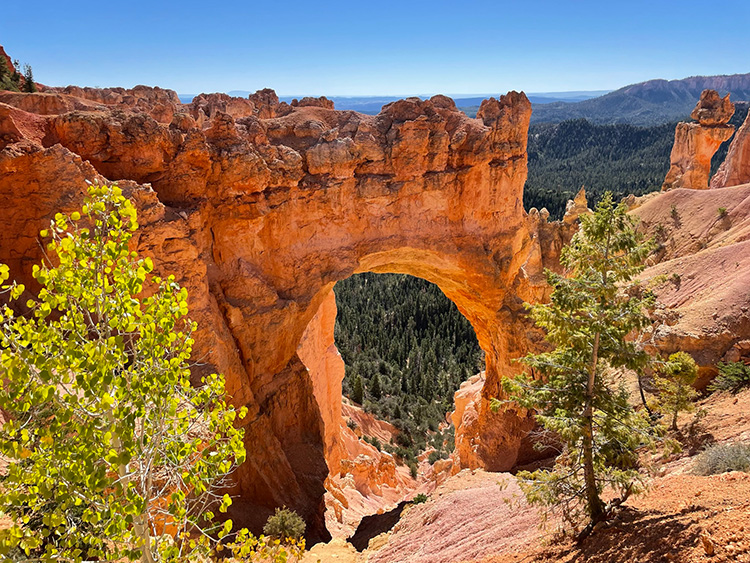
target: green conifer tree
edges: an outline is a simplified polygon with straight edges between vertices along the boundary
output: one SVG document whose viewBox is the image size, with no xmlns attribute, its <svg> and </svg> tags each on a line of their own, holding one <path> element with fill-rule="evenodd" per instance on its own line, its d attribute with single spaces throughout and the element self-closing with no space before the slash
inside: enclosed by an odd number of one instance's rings
<svg viewBox="0 0 750 563">
<path fill-rule="evenodd" d="M 24 78 L 23 91 L 27 93 L 32 93 L 37 92 L 37 88 L 36 84 L 34 80 L 32 68 L 29 64 L 24 64 Z"/>
<path fill-rule="evenodd" d="M 382 395 L 382 391 L 380 383 L 379 374 L 376 372 L 370 382 L 369 394 L 376 400 L 380 399 Z"/>
<path fill-rule="evenodd" d="M 364 397 L 364 391 L 362 379 L 359 375 L 356 375 L 354 380 L 352 393 L 350 399 L 360 405 L 363 403 Z"/>
<path fill-rule="evenodd" d="M 12 73 L 8 65 L 6 58 L 4 56 L 0 58 L 0 90 L 18 91 L 18 85 L 12 81 L 16 73 Z"/>
<path fill-rule="evenodd" d="M 15 88 L 15 91 L 20 91 L 20 86 L 22 74 L 19 71 L 20 67 L 20 63 L 17 59 L 13 59 L 13 65 L 14 69 L 11 75 L 11 81 Z"/>
<path fill-rule="evenodd" d="M 680 411 L 691 412 L 694 408 L 693 402 L 699 394 L 692 386 L 695 382 L 698 372 L 697 364 L 690 355 L 685 352 L 680 351 L 669 356 L 668 360 L 657 368 L 654 382 L 659 392 L 659 396 L 657 404 L 657 410 L 671 417 L 670 430 L 677 431 L 677 417 Z"/>
<path fill-rule="evenodd" d="M 654 298 L 634 281 L 652 247 L 637 231 L 625 205 L 613 203 L 611 194 L 606 193 L 594 214 L 581 217 L 581 228 L 562 252 L 561 261 L 570 277 L 546 271 L 548 281 L 554 289 L 550 303 L 531 306 L 532 319 L 547 332 L 547 340 L 555 347 L 552 351 L 527 356 L 524 360 L 536 377 L 523 376 L 503 381 L 504 389 L 510 398 L 535 411 L 539 423 L 559 436 L 565 446 L 552 471 L 519 472 L 523 488 L 529 501 L 561 509 L 564 517 L 575 524 L 587 519 L 589 523 L 581 537 L 585 537 L 594 524 L 606 518 L 608 510 L 601 497 L 602 490 L 608 486 L 618 491 L 621 503 L 639 488 L 640 478 L 635 448 L 650 440 L 650 426 L 629 404 L 627 391 L 614 375 L 611 368 L 643 369 L 649 358 L 629 337 L 649 323 L 644 311 Z M 495 400 L 492 405 L 498 409 L 502 402 Z"/>
</svg>

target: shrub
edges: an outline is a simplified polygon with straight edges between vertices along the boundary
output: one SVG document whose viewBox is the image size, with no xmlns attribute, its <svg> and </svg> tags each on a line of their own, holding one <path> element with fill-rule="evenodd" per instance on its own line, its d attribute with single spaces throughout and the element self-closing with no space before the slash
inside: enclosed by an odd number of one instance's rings
<svg viewBox="0 0 750 563">
<path fill-rule="evenodd" d="M 698 475 L 710 475 L 733 471 L 739 471 L 750 472 L 750 443 L 731 443 L 729 444 L 716 444 L 707 448 L 697 458 L 694 465 L 693 472 Z"/>
<path fill-rule="evenodd" d="M 418 474 L 418 470 L 417 465 L 414 461 L 410 461 L 412 462 L 409 462 L 410 474 L 413 479 L 416 479 Z"/>
<path fill-rule="evenodd" d="M 727 363 L 718 363 L 719 374 L 709 386 L 708 388 L 710 392 L 723 391 L 728 391 L 732 393 L 736 393 L 746 387 L 750 386 L 750 367 L 741 362 L 731 362 Z"/>
<path fill-rule="evenodd" d="M 698 394 L 692 386 L 696 380 L 698 368 L 692 357 L 686 353 L 681 351 L 670 355 L 667 361 L 657 366 L 654 382 L 659 392 L 659 397 L 656 406 L 657 410 L 663 414 L 671 417 L 671 423 L 670 427 L 673 431 L 677 431 L 677 417 L 680 411 L 692 412 L 694 408 L 693 401 L 697 398 Z"/>
<path fill-rule="evenodd" d="M 413 498 L 412 503 L 415 504 L 419 504 L 426 503 L 428 499 L 427 495 L 423 493 L 419 493 Z"/>
<path fill-rule="evenodd" d="M 357 422 L 352 419 L 347 419 L 347 423 L 346 423 L 348 428 L 354 431 L 355 430 L 359 427 L 358 426 Z"/>
<path fill-rule="evenodd" d="M 276 508 L 275 514 L 269 517 L 263 529 L 263 533 L 268 536 L 284 541 L 290 540 L 299 541 L 302 537 L 305 531 L 306 526 L 304 521 L 295 511 L 285 508 Z"/>
<path fill-rule="evenodd" d="M 440 450 L 435 450 L 429 454 L 428 458 L 428 462 L 432 465 L 438 460 L 447 459 L 449 456 L 447 452 Z"/>
</svg>

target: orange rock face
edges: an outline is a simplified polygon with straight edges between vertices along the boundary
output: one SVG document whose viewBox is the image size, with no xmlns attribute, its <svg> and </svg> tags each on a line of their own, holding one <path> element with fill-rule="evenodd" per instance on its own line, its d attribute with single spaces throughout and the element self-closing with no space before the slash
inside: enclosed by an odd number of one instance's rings
<svg viewBox="0 0 750 563">
<path fill-rule="evenodd" d="M 730 145 L 727 155 L 725 159 L 712 179 L 711 178 L 710 188 L 720 188 L 750 183 L 750 111 L 743 124 L 737 132 Z"/>
<path fill-rule="evenodd" d="M 159 271 L 174 273 L 189 292 L 191 314 L 200 326 L 195 345 L 196 377 L 207 370 L 224 372 L 233 403 L 249 406 L 245 427 L 248 461 L 237 471 L 233 519 L 257 529 L 277 505 L 293 507 L 307 519 L 312 540 L 325 537 L 323 495 L 328 470 L 349 460 L 341 446 L 341 362 L 332 346 L 333 284 L 359 271 L 407 273 L 435 282 L 470 321 L 485 352 L 487 368 L 471 424 L 457 428 L 457 443 L 471 436 L 471 448 L 460 451 L 459 464 L 509 470 L 516 462 L 531 421 L 522 411 L 489 412 L 488 400 L 500 393 L 499 378 L 519 370 L 510 360 L 525 353 L 538 337 L 524 316 L 523 303 L 545 297 L 544 267 L 555 267 L 567 227 L 548 223 L 542 214 L 527 215 L 521 202 L 526 173 L 526 139 L 531 107 L 524 94 L 513 93 L 483 102 L 476 119 L 469 119 L 443 95 L 424 101 L 412 98 L 388 104 L 378 116 L 334 111 L 327 100 L 303 100 L 294 105 L 280 104 L 272 91 L 262 91 L 241 102 L 214 96 L 184 106 L 167 90 L 76 89 L 72 87 L 35 97 L 6 98 L 0 109 L 0 194 L 5 212 L 0 216 L 0 262 L 8 263 L 19 281 L 29 282 L 31 265 L 41 257 L 36 235 L 53 213 L 78 207 L 86 181 L 117 180 L 140 205 L 142 216 L 138 242 L 141 252 L 152 256 Z M 391 475 L 382 458 L 349 467 L 355 483 L 359 474 Z"/>
<path fill-rule="evenodd" d="M 734 106 L 730 100 L 730 95 L 728 94 L 722 99 L 715 90 L 706 89 L 701 94 L 699 101 L 694 109 L 691 113 L 691 118 L 697 121 L 702 125 L 711 127 L 711 126 L 726 125 L 733 115 L 735 110 Z"/>
<path fill-rule="evenodd" d="M 671 165 L 662 187 L 663 192 L 677 188 L 700 189 L 708 189 L 710 176 L 711 160 L 721 144 L 732 136 L 735 127 L 726 124 L 734 113 L 734 107 L 727 96 L 722 100 L 714 90 L 705 90 L 691 116 L 699 121 L 698 123 L 681 122 L 676 127 L 674 143 L 670 158 Z"/>
</svg>

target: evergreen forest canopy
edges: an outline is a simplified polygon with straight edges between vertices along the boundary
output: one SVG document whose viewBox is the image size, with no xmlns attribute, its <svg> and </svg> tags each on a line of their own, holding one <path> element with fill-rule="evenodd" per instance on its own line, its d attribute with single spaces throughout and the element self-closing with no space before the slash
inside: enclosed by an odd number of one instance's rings
<svg viewBox="0 0 750 563">
<path fill-rule="evenodd" d="M 670 123 L 647 127 L 639 127 L 627 124 L 597 125 L 585 119 L 577 119 L 558 123 L 540 123 L 530 125 L 528 145 L 529 171 L 524 193 L 525 209 L 546 207 L 552 220 L 562 219 L 567 201 L 573 198 L 581 187 L 585 187 L 590 207 L 594 206 L 605 191 L 611 191 L 616 200 L 630 194 L 641 195 L 660 189 L 668 170 L 676 123 Z M 730 123 L 739 129 L 747 115 L 748 103 L 738 103 Z M 712 162 L 712 175 L 726 156 L 731 139 L 720 146 Z"/>
<path fill-rule="evenodd" d="M 338 283 L 335 288 L 338 311 L 335 330 L 336 344 L 346 365 L 346 373 L 343 384 L 344 394 L 376 416 L 392 423 L 401 431 L 394 446 L 402 458 L 412 460 L 414 454 L 424 449 L 429 438 L 437 449 L 451 451 L 449 434 L 436 433 L 453 403 L 453 395 L 463 381 L 483 369 L 484 359 L 473 329 L 468 321 L 436 286 L 424 280 L 407 275 L 366 273 L 353 276 Z"/>
</svg>

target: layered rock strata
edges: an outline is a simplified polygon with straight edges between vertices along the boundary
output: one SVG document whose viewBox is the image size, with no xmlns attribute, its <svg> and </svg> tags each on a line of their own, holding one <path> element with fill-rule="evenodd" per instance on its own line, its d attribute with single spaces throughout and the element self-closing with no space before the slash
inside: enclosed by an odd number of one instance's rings
<svg viewBox="0 0 750 563">
<path fill-rule="evenodd" d="M 139 204 L 142 226 L 137 243 L 142 252 L 152 256 L 159 271 L 174 273 L 189 292 L 191 314 L 199 325 L 195 346 L 196 372 L 223 371 L 233 403 L 250 408 L 244 425 L 249 460 L 236 472 L 236 500 L 232 516 L 238 523 L 258 528 L 277 505 L 293 507 L 307 519 L 312 539 L 325 538 L 323 484 L 330 470 L 344 463 L 340 410 L 340 371 L 331 340 L 331 290 L 336 281 L 364 271 L 407 273 L 435 282 L 471 322 L 486 356 L 487 370 L 473 420 L 457 429 L 457 445 L 471 439 L 471 448 L 460 448 L 460 465 L 509 470 L 519 459 L 522 439 L 533 423 L 526 413 L 512 410 L 492 414 L 487 400 L 500 393 L 499 378 L 519 369 L 509 360 L 524 354 L 539 336 L 527 323 L 522 303 L 545 297 L 544 266 L 554 267 L 570 226 L 548 223 L 546 213 L 525 214 L 522 203 L 530 104 L 522 93 L 483 101 L 475 120 L 464 116 L 449 98 L 407 99 L 387 105 L 378 116 L 336 111 L 323 98 L 282 105 L 272 91 L 262 91 L 242 102 L 211 94 L 183 106 L 172 91 L 140 88 L 130 91 L 71 88 L 18 97 L 4 95 L 0 104 L 0 192 L 5 212 L 0 217 L 0 262 L 8 263 L 19 280 L 34 288 L 30 266 L 41 258 L 36 234 L 54 213 L 78 207 L 86 181 L 118 181 Z"/>
<path fill-rule="evenodd" d="M 734 106 L 729 99 L 729 94 L 722 99 L 715 90 L 704 90 L 698 103 L 690 116 L 698 123 L 681 122 L 676 127 L 674 143 L 670 158 L 670 167 L 662 187 L 663 192 L 677 188 L 700 189 L 708 189 L 711 165 L 711 160 L 721 144 L 732 136 L 735 127 L 727 124 L 734 112 Z"/>
</svg>

